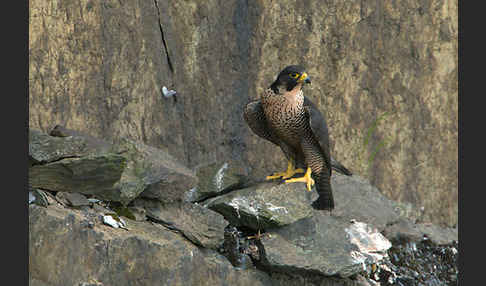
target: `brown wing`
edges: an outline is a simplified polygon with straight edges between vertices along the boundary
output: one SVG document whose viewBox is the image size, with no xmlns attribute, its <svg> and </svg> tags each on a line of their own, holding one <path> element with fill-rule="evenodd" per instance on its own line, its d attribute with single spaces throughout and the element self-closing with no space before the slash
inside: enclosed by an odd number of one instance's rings
<svg viewBox="0 0 486 286">
<path fill-rule="evenodd" d="M 246 106 L 243 115 L 245 120 L 250 128 L 254 133 L 260 137 L 272 142 L 277 145 L 279 145 L 279 141 L 273 133 L 268 124 L 265 116 L 261 102 L 258 100 L 250 102 Z"/>
<path fill-rule="evenodd" d="M 300 164 L 297 162 L 303 161 L 301 154 L 300 155 L 292 148 L 286 144 L 275 135 L 269 125 L 266 118 L 261 102 L 258 100 L 250 102 L 246 106 L 243 115 L 245 120 L 250 128 L 254 133 L 260 137 L 269 141 L 280 147 L 282 151 L 288 160 L 294 161 L 294 164 Z M 301 163 L 298 167 L 303 167 Z"/>
<path fill-rule="evenodd" d="M 329 136 L 328 131 L 327 124 L 324 118 L 320 112 L 314 104 L 310 100 L 305 97 L 304 101 L 304 105 L 308 114 L 311 128 L 313 132 L 320 144 L 323 151 L 327 150 L 327 155 L 325 154 L 329 159 L 330 163 L 332 169 L 340 173 L 348 176 L 352 176 L 352 172 L 350 171 L 338 161 L 330 155 L 329 146 Z"/>
<path fill-rule="evenodd" d="M 304 107 L 308 116 L 310 126 L 312 130 L 314 136 L 319 143 L 326 166 L 329 170 L 329 174 L 331 175 L 331 160 L 329 142 L 329 136 L 328 131 L 327 124 L 324 118 L 321 113 L 313 103 L 305 97 L 304 100 Z"/>
</svg>

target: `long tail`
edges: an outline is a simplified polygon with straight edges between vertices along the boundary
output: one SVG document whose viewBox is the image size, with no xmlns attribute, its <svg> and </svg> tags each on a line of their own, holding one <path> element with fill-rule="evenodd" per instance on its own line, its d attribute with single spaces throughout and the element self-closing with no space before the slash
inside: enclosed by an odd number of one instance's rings
<svg viewBox="0 0 486 286">
<path fill-rule="evenodd" d="M 330 176 L 323 173 L 321 173 L 314 177 L 315 184 L 316 186 L 316 190 L 319 195 L 318 199 L 313 202 L 312 205 L 313 208 L 319 210 L 334 210 L 334 202 L 331 185 L 330 180 Z"/>
<path fill-rule="evenodd" d="M 331 168 L 336 171 L 340 173 L 348 176 L 352 176 L 352 173 L 345 167 L 339 162 L 332 157 L 331 158 Z"/>
</svg>

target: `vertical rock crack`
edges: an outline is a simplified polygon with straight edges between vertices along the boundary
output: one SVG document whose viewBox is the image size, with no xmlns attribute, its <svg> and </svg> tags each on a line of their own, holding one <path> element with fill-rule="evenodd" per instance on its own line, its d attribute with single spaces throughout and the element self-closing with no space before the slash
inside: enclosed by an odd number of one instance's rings
<svg viewBox="0 0 486 286">
<path fill-rule="evenodd" d="M 174 70 L 169 54 L 166 40 L 165 39 L 164 33 L 161 21 L 161 17 L 159 7 L 157 1 L 158 0 L 154 0 L 154 3 L 157 11 L 159 27 L 160 29 L 162 42 L 164 47 L 164 49 L 166 56 L 169 68 L 172 73 L 174 72 Z"/>
</svg>

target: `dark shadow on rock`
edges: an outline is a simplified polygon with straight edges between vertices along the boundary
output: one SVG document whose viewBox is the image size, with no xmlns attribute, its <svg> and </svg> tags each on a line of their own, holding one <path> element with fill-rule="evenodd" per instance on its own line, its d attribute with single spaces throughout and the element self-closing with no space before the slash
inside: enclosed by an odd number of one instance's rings
<svg viewBox="0 0 486 286">
<path fill-rule="evenodd" d="M 195 244 L 202 247 L 209 248 L 217 250 L 222 246 L 224 238 L 224 228 L 229 224 L 220 214 L 196 204 L 185 202 L 181 202 L 163 203 L 157 200 L 138 198 L 133 203 L 134 206 L 139 206 L 145 209 L 147 217 L 154 221 L 163 225 L 172 230 L 179 231 L 188 239 Z"/>
<path fill-rule="evenodd" d="M 191 170 L 179 163 L 165 151 L 124 138 L 117 139 L 116 142 L 110 143 L 75 131 L 63 129 L 57 125 L 54 137 L 35 130 L 29 130 L 29 157 L 32 163 L 29 169 L 29 185 L 33 188 L 40 188 L 53 191 L 70 192 L 75 192 L 87 195 L 95 195 L 106 200 L 117 201 L 126 205 L 139 195 L 168 202 L 183 199 L 187 194 L 197 183 L 197 178 Z M 60 138 L 58 132 L 62 132 Z"/>
</svg>

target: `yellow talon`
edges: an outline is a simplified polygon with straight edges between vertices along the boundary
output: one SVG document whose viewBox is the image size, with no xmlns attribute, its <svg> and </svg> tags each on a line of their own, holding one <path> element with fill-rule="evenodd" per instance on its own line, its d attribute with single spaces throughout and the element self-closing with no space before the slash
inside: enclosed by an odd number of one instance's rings
<svg viewBox="0 0 486 286">
<path fill-rule="evenodd" d="M 291 179 L 285 180 L 285 183 L 304 182 L 306 183 L 307 190 L 310 191 L 311 191 L 312 187 L 315 183 L 315 182 L 311 177 L 311 168 L 307 168 L 307 171 L 306 171 L 304 176 L 302 177 Z"/>
<path fill-rule="evenodd" d="M 274 175 L 268 176 L 267 175 L 266 180 L 269 180 L 278 178 L 282 177 L 284 179 L 290 178 L 296 174 L 298 173 L 302 173 L 306 172 L 302 169 L 301 168 L 295 169 L 291 161 L 288 161 L 288 166 L 286 171 L 284 172 L 275 173 Z"/>
</svg>

